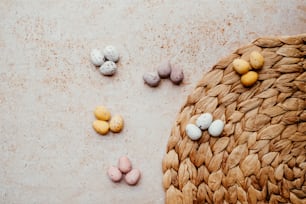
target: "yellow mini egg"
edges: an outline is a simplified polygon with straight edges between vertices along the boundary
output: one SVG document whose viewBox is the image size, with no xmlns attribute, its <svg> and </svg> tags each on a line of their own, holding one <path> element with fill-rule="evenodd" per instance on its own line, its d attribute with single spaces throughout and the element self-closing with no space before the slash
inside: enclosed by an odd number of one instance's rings
<svg viewBox="0 0 306 204">
<path fill-rule="evenodd" d="M 241 76 L 241 82 L 243 85 L 249 87 L 247 86 L 251 86 L 258 80 L 258 76 L 257 72 L 251 71 L 250 71 L 245 74 Z"/>
<path fill-rule="evenodd" d="M 93 123 L 93 127 L 96 132 L 102 135 L 103 135 L 107 134 L 109 130 L 109 126 L 108 122 L 100 120 L 95 120 Z"/>
<path fill-rule="evenodd" d="M 94 114 L 96 118 L 100 120 L 107 121 L 111 118 L 111 114 L 109 110 L 106 107 L 102 106 L 97 106 L 95 110 L 94 109 Z"/>
<path fill-rule="evenodd" d="M 262 67 L 264 63 L 264 58 L 259 52 L 255 51 L 253 51 L 250 55 L 250 62 L 251 66 L 255 69 L 259 69 L 262 68 Z"/>
<path fill-rule="evenodd" d="M 110 130 L 115 133 L 116 133 L 120 132 L 123 128 L 123 118 L 119 115 L 115 115 L 115 116 L 111 118 L 110 123 Z"/>
<path fill-rule="evenodd" d="M 246 61 L 242 59 L 235 59 L 233 62 L 233 67 L 236 72 L 240 74 L 244 74 L 247 73 L 250 69 L 251 68 L 249 63 Z"/>
</svg>

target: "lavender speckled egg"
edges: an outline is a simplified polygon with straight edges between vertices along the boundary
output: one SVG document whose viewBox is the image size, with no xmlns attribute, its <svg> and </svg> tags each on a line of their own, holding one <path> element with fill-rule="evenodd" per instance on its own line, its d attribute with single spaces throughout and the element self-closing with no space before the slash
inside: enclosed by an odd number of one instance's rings
<svg viewBox="0 0 306 204">
<path fill-rule="evenodd" d="M 184 74 L 182 69 L 177 66 L 172 66 L 172 70 L 170 75 L 170 79 L 175 85 L 179 85 L 183 80 L 184 78 Z"/>
<path fill-rule="evenodd" d="M 148 72 L 143 75 L 143 79 L 145 83 L 152 87 L 156 87 L 158 86 L 160 82 L 160 78 L 158 74 L 159 73 L 153 72 Z"/>
<path fill-rule="evenodd" d="M 166 60 L 162 62 L 158 67 L 157 71 L 161 79 L 162 78 L 166 78 L 170 77 L 171 71 L 171 65 L 169 61 L 170 60 Z"/>
</svg>

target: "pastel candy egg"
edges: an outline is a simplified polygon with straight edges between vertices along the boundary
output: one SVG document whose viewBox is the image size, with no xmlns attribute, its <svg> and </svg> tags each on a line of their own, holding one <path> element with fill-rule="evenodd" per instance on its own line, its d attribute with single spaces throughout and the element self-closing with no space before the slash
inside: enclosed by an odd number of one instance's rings
<svg viewBox="0 0 306 204">
<path fill-rule="evenodd" d="M 96 118 L 100 120 L 107 121 L 110 119 L 111 115 L 110 111 L 105 107 L 103 106 L 97 106 L 94 111 L 94 114 Z"/>
<path fill-rule="evenodd" d="M 111 131 L 116 133 L 120 132 L 123 128 L 124 124 L 123 119 L 120 115 L 116 115 L 112 117 L 109 124 L 110 125 L 110 129 Z"/>
<path fill-rule="evenodd" d="M 202 130 L 204 130 L 208 129 L 212 122 L 213 118 L 213 116 L 209 113 L 206 113 L 202 114 L 198 117 L 196 121 L 196 125 Z"/>
<path fill-rule="evenodd" d="M 170 75 L 170 79 L 175 85 L 179 85 L 183 80 L 184 78 L 184 74 L 182 69 L 176 66 L 172 67 L 172 70 Z"/>
<path fill-rule="evenodd" d="M 143 79 L 145 83 L 152 87 L 156 87 L 158 86 L 160 82 L 160 78 L 158 74 L 159 73 L 153 72 L 148 72 L 143 75 Z"/>
<path fill-rule="evenodd" d="M 132 169 L 130 172 L 125 175 L 125 180 L 127 184 L 132 185 L 136 185 L 140 179 L 141 175 L 140 170 L 136 169 Z"/>
<path fill-rule="evenodd" d="M 106 61 L 99 69 L 101 73 L 102 74 L 106 76 L 111 76 L 116 73 L 117 68 L 116 64 L 112 61 Z"/>
<path fill-rule="evenodd" d="M 166 78 L 170 77 L 171 71 L 171 65 L 169 61 L 170 60 L 165 60 L 167 61 L 162 62 L 159 66 L 157 70 L 158 73 L 161 78 Z"/>
<path fill-rule="evenodd" d="M 103 51 L 104 57 L 108 60 L 113 62 L 117 62 L 119 59 L 119 53 L 116 48 L 112 45 L 109 45 L 105 47 Z"/>
<path fill-rule="evenodd" d="M 108 169 L 107 173 L 110 179 L 114 182 L 119 182 L 121 180 L 122 176 L 122 174 L 118 168 L 114 166 L 112 166 Z"/>
<path fill-rule="evenodd" d="M 123 156 L 119 158 L 118 166 L 120 171 L 123 173 L 128 173 L 130 170 L 131 172 L 132 166 L 131 162 L 127 156 Z"/>
<path fill-rule="evenodd" d="M 186 133 L 192 141 L 193 140 L 197 140 L 202 136 L 202 132 L 200 128 L 197 126 L 193 124 L 187 124 L 185 129 Z"/>
<path fill-rule="evenodd" d="M 108 133 L 109 129 L 109 124 L 105 121 L 99 120 L 97 120 L 93 122 L 93 127 L 96 132 L 102 135 L 104 135 Z"/>
<path fill-rule="evenodd" d="M 90 60 L 92 63 L 93 64 L 96 66 L 101 66 L 104 62 L 104 57 L 102 53 L 99 49 L 92 49 L 90 53 Z"/>
<path fill-rule="evenodd" d="M 251 68 L 249 63 L 246 61 L 242 59 L 235 59 L 233 62 L 233 67 L 236 72 L 240 74 L 244 74 L 248 72 Z"/>
<path fill-rule="evenodd" d="M 257 72 L 251 71 L 250 71 L 245 74 L 241 76 L 241 82 L 244 86 L 248 87 L 253 85 L 254 84 L 255 84 L 258 79 L 258 77 L 259 77 Z"/>
<path fill-rule="evenodd" d="M 218 120 L 213 121 L 210 126 L 209 125 L 208 131 L 211 136 L 216 137 L 220 136 L 222 132 L 224 127 L 224 123 L 223 121 L 218 119 Z"/>
<path fill-rule="evenodd" d="M 251 66 L 255 69 L 259 69 L 263 67 L 262 66 L 264 65 L 264 58 L 259 52 L 255 51 L 253 51 L 250 55 L 250 62 Z"/>
</svg>

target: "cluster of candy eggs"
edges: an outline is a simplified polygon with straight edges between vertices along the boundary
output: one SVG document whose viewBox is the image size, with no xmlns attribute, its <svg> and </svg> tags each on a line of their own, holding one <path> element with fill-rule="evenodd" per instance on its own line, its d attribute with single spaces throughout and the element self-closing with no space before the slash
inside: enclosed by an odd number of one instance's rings
<svg viewBox="0 0 306 204">
<path fill-rule="evenodd" d="M 187 124 L 185 129 L 186 133 L 191 140 L 196 140 L 200 139 L 202 135 L 202 131 L 208 130 L 208 132 L 211 136 L 216 137 L 220 136 L 221 135 L 224 128 L 224 123 L 222 120 L 218 119 L 213 121 L 213 116 L 209 113 L 204 113 L 199 116 L 196 121 L 196 124 Z"/>
<path fill-rule="evenodd" d="M 253 51 L 250 55 L 250 62 L 247 61 L 243 59 L 235 59 L 233 62 L 233 67 L 236 72 L 241 75 L 241 82 L 244 86 L 249 87 L 256 83 L 256 82 L 258 79 L 258 73 L 254 71 L 249 71 L 253 68 L 255 70 L 261 69 L 263 66 L 264 62 L 264 58 L 259 52 L 255 51 Z"/>
<path fill-rule="evenodd" d="M 110 112 L 106 107 L 102 106 L 98 106 L 94 111 L 94 115 L 98 119 L 93 122 L 93 127 L 96 132 L 102 135 L 106 135 L 109 131 L 110 130 L 115 133 L 118 133 L 123 129 L 124 123 L 123 119 L 120 115 L 116 115 L 112 117 Z"/>
<path fill-rule="evenodd" d="M 119 60 L 119 53 L 117 49 L 112 45 L 109 45 L 105 47 L 103 51 L 100 51 L 102 50 L 96 48 L 91 51 L 90 55 L 90 59 L 93 65 L 97 66 L 95 67 L 100 67 L 99 70 L 103 76 L 111 76 L 115 74 L 117 69 L 116 61 L 117 63 Z"/>
</svg>

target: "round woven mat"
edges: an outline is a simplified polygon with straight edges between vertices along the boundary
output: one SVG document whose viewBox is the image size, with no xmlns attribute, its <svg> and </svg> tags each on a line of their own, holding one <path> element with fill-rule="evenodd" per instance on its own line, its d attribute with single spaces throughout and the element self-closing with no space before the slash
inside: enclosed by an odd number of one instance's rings
<svg viewBox="0 0 306 204">
<path fill-rule="evenodd" d="M 166 193 L 166 203 L 172 204 L 207 203 L 306 203 L 306 84 L 306 34 L 296 36 L 272 38 L 259 38 L 249 45 L 241 48 L 216 64 L 209 73 L 205 73 L 183 106 L 172 129 L 168 142 L 167 151 L 162 163 L 163 173 L 163 183 Z M 250 88 L 243 87 L 240 81 L 240 76 L 232 69 L 232 61 L 237 58 L 249 59 L 249 54 L 255 50 L 260 51 L 265 59 L 264 68 L 259 72 L 259 81 Z M 222 119 L 226 124 L 221 137 L 217 138 L 210 137 L 207 131 L 203 131 L 201 139 L 197 141 L 191 141 L 185 133 L 185 126 L 189 123 L 193 123 L 198 116 L 205 112 L 213 113 L 214 119 Z"/>
</svg>

